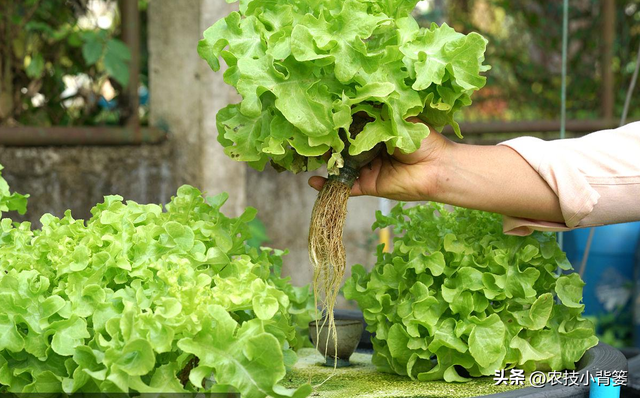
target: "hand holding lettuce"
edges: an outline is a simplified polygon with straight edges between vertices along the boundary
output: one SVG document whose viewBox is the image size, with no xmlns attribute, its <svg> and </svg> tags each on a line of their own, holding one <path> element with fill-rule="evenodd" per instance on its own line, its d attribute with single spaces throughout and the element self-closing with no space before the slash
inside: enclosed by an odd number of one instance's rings
<svg viewBox="0 0 640 398">
<path fill-rule="evenodd" d="M 270 161 L 275 167 L 295 172 L 314 170 L 326 162 L 323 156 L 328 150 L 332 154 L 327 163 L 330 174 L 337 174 L 344 163 L 343 151 L 347 145 L 349 155 L 358 155 L 382 143 L 390 154 L 397 148 L 406 153 L 414 152 L 430 131 L 425 125 L 406 122 L 407 117 L 420 116 L 437 130 L 449 124 L 460 134 L 454 115 L 459 109 L 470 104 L 470 95 L 486 83 L 480 73 L 489 69 L 482 64 L 487 41 L 477 33 L 462 35 L 446 25 L 421 28 L 410 14 L 417 1 L 362 0 L 328 1 L 290 0 L 285 1 L 247 0 L 240 2 L 240 11 L 232 13 L 206 30 L 198 48 L 199 53 L 216 72 L 220 69 L 220 58 L 228 65 L 223 78 L 241 94 L 242 102 L 225 107 L 218 115 L 219 140 L 231 158 L 243 161 L 260 170 Z M 357 112 L 365 113 L 371 120 L 356 136 L 346 135 Z"/>
<path fill-rule="evenodd" d="M 309 235 L 309 256 L 314 268 L 314 291 L 336 342 L 333 310 L 346 265 L 346 257 L 342 236 L 350 190 L 362 166 L 374 159 L 383 148 L 390 154 L 397 150 L 407 154 L 416 151 L 430 131 L 428 125 L 406 121 L 411 117 L 420 117 L 438 131 L 450 124 L 460 137 L 460 130 L 454 118 L 456 112 L 471 103 L 470 96 L 486 84 L 481 73 L 489 69 L 483 62 L 487 40 L 475 33 L 464 35 L 446 25 L 421 28 L 411 14 L 418 0 L 324 0 L 241 0 L 239 10 L 220 20 L 204 32 L 197 50 L 215 72 L 221 69 L 221 58 L 229 67 L 224 73 L 224 81 L 235 88 L 242 98 L 240 103 L 227 106 L 217 114 L 218 139 L 228 156 L 260 170 L 269 162 L 277 169 L 297 172 L 314 170 L 326 163 L 330 181 L 322 188 L 312 212 Z"/>
</svg>

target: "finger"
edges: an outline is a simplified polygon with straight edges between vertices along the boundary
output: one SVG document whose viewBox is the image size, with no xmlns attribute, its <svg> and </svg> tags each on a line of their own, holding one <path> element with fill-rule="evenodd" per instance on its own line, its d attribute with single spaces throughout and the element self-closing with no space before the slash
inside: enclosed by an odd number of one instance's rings
<svg viewBox="0 0 640 398">
<path fill-rule="evenodd" d="M 352 188 L 350 196 L 353 197 L 361 196 L 364 195 L 361 189 L 360 185 L 359 180 L 356 180 Z"/>
<path fill-rule="evenodd" d="M 422 120 L 416 117 L 411 117 L 406 120 L 416 124 L 422 124 L 428 127 L 430 132 L 422 141 L 419 148 L 415 151 L 410 153 L 404 153 L 398 148 L 394 149 L 393 158 L 402 163 L 407 164 L 415 164 L 425 160 L 431 156 L 435 148 L 442 146 L 442 142 L 447 140 L 439 133 L 438 133 Z"/>
<path fill-rule="evenodd" d="M 326 182 L 327 180 L 326 178 L 319 176 L 313 176 L 308 180 L 308 184 L 313 188 L 319 191 L 320 191 Z"/>
<path fill-rule="evenodd" d="M 416 163 L 421 160 L 423 158 L 416 155 L 419 150 L 415 152 L 407 154 L 402 152 L 399 148 L 396 148 L 392 156 L 394 159 L 402 163 L 407 164 L 412 164 Z"/>
<path fill-rule="evenodd" d="M 376 185 L 379 174 L 382 167 L 383 160 L 379 157 L 371 162 L 369 166 L 363 167 L 360 171 L 360 175 L 358 179 L 354 185 L 354 189 L 357 185 L 356 193 L 360 195 L 366 195 L 377 196 L 377 192 Z"/>
</svg>

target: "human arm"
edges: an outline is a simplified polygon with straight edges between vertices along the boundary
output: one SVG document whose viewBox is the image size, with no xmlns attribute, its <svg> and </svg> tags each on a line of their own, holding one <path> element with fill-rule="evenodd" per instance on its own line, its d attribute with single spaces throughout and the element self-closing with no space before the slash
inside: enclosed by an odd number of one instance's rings
<svg viewBox="0 0 640 398">
<path fill-rule="evenodd" d="M 599 131 L 579 138 L 550 141 L 545 141 L 531 137 L 522 137 L 499 144 L 504 146 L 508 146 L 520 153 L 550 186 L 559 198 L 565 223 L 544 223 L 536 220 L 505 217 L 504 231 L 511 234 L 526 235 L 535 230 L 547 230 L 556 231 L 640 220 L 640 123 L 635 122 L 616 129 Z"/>
<path fill-rule="evenodd" d="M 509 147 L 469 145 L 454 143 L 433 130 L 430 135 L 424 140 L 419 150 L 411 154 L 404 154 L 397 152 L 392 156 L 385 154 L 373 161 L 369 167 L 364 167 L 352 190 L 352 196 L 368 195 L 406 201 L 433 201 L 482 210 L 518 217 L 552 221 L 563 221 L 557 196 L 535 170 L 515 151 Z M 325 180 L 320 177 L 311 177 L 310 184 L 313 188 L 320 189 Z"/>
<path fill-rule="evenodd" d="M 400 200 L 430 200 L 505 214 L 505 231 L 516 234 L 526 234 L 534 230 L 565 230 L 571 228 L 640 220 L 640 123 L 633 123 L 618 129 L 597 132 L 578 139 L 545 141 L 530 137 L 523 137 L 494 146 L 483 147 L 471 145 L 455 144 L 434 132 L 424 141 L 419 151 L 409 155 L 397 154 L 393 157 L 385 156 L 377 160 L 368 168 L 362 170 L 360 180 L 354 185 L 353 194 L 380 196 Z M 322 179 L 314 178 L 309 183 L 317 188 L 323 184 Z"/>
</svg>

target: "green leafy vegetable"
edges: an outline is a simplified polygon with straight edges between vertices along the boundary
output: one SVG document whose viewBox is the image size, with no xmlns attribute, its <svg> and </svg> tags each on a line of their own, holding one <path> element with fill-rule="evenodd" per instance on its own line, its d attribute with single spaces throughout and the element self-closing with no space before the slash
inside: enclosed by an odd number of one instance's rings
<svg viewBox="0 0 640 398">
<path fill-rule="evenodd" d="M 255 217 L 256 209 L 249 208 L 238 218 L 228 218 L 219 210 L 228 197 L 225 193 L 205 200 L 197 189 L 184 185 L 164 210 L 160 205 L 123 202 L 120 196 L 110 196 L 92 209 L 92 218 L 87 222 L 74 219 L 68 211 L 62 219 L 49 215 L 42 216 L 42 230 L 32 230 L 29 223 L 15 224 L 6 218 L 0 222 L 0 358 L 0 392 L 30 393 L 131 392 L 240 391 L 244 397 L 305 397 L 312 391 L 309 384 L 291 391 L 278 385 L 287 370 L 296 360 L 295 350 L 309 343 L 305 329 L 314 311 L 309 287 L 297 288 L 280 276 L 283 252 L 266 248 L 259 250 L 245 244 L 250 237 L 248 223 Z"/>
<path fill-rule="evenodd" d="M 27 206 L 27 201 L 28 195 L 21 195 L 17 193 L 12 193 L 10 192 L 8 184 L 4 178 L 2 178 L 1 170 L 4 168 L 0 164 L 0 218 L 3 212 L 12 211 L 16 211 L 20 214 L 25 214 Z"/>
<path fill-rule="evenodd" d="M 557 274 L 558 269 L 567 270 L 571 268 L 552 234 L 537 232 L 528 237 L 507 236 L 502 233 L 501 220 L 497 215 L 459 208 L 449 212 L 443 205 L 432 204 L 407 208 L 400 204 L 387 215 L 378 214 L 374 228 L 393 227 L 397 236 L 391 253 L 385 253 L 379 246 L 377 263 L 369 274 L 360 264 L 353 267 L 353 275 L 344 286 L 345 298 L 356 300 L 364 315 L 370 331 L 375 333 L 373 344 L 375 352 L 373 360 L 380 370 L 407 376 L 421 381 L 443 379 L 450 382 L 463 382 L 470 376 L 494 375 L 495 370 L 516 367 L 530 371 L 535 369 L 556 370 L 573 369 L 586 350 L 598 344 L 592 323 L 581 316 L 585 306 L 581 302 L 583 283 L 578 274 Z"/>
<path fill-rule="evenodd" d="M 449 124 L 461 135 L 453 114 L 471 103 L 470 94 L 484 86 L 485 80 L 480 73 L 490 69 L 482 64 L 487 41 L 477 33 L 464 35 L 445 25 L 422 29 L 410 14 L 418 0 L 359 0 L 283 0 L 241 0 L 239 12 L 234 12 L 205 31 L 198 47 L 199 54 L 216 72 L 221 68 L 220 57 L 228 66 L 223 79 L 241 94 L 242 101 L 222 109 L 217 116 L 219 140 L 228 156 L 261 170 L 270 159 L 276 167 L 296 172 L 315 169 L 325 162 L 323 154 L 332 151 L 328 164 L 329 172 L 335 175 L 343 165 L 342 150 L 348 145 L 349 155 L 356 155 L 371 149 L 379 143 L 384 143 L 390 154 L 397 148 L 407 153 L 415 151 L 429 132 L 427 126 L 406 121 L 407 117 L 418 116 L 438 130 Z M 371 120 L 355 137 L 347 136 L 354 113 L 366 113 Z"/>
</svg>

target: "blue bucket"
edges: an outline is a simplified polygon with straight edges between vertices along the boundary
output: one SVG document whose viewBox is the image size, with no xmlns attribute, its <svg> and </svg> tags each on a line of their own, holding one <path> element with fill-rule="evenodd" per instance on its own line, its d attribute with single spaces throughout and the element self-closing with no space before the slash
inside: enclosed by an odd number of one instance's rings
<svg viewBox="0 0 640 398">
<path fill-rule="evenodd" d="M 632 297 L 634 293 L 636 254 L 640 240 L 640 222 L 634 222 L 597 227 L 595 231 L 583 279 L 586 283 L 583 294 L 585 307 L 585 314 L 596 316 L 613 312 L 623 306 L 625 311 L 630 315 Z M 564 235 L 564 249 L 574 268 L 578 271 L 581 265 L 589 234 L 590 228 L 568 231 Z M 640 322 L 639 318 L 636 322 Z"/>
</svg>

